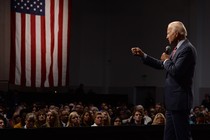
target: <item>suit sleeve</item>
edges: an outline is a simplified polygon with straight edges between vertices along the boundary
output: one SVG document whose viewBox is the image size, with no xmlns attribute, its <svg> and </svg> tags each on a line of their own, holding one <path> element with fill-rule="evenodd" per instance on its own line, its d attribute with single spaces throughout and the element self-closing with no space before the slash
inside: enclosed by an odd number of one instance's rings
<svg viewBox="0 0 210 140">
<path fill-rule="evenodd" d="M 157 59 L 148 55 L 146 57 L 142 58 L 142 60 L 144 64 L 154 68 L 157 69 L 164 69 L 163 61 Z"/>
</svg>

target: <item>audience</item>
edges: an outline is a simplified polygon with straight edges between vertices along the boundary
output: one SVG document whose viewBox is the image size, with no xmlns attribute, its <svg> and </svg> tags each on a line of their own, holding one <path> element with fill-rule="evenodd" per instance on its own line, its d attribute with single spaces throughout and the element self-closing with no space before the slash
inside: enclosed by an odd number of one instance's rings
<svg viewBox="0 0 210 140">
<path fill-rule="evenodd" d="M 111 104 L 107 101 L 96 104 L 90 102 L 78 101 L 71 101 L 67 104 L 66 102 L 57 104 L 56 102 L 46 103 L 41 103 L 37 102 L 31 103 L 27 103 L 22 101 L 16 102 L 16 106 L 10 106 L 5 103 L 1 102 L 0 105 L 0 128 L 23 128 L 27 129 L 32 128 L 46 128 L 69 127 L 81 127 L 104 126 L 112 126 L 133 125 L 137 126 L 148 125 L 165 125 L 165 109 L 163 104 L 157 103 L 147 108 L 140 104 L 134 105 L 124 103 L 118 104 Z M 206 94 L 204 99 L 201 104 L 194 107 L 191 111 L 189 118 L 189 122 L 191 125 L 206 124 L 210 124 L 209 98 L 210 97 Z"/>
</svg>

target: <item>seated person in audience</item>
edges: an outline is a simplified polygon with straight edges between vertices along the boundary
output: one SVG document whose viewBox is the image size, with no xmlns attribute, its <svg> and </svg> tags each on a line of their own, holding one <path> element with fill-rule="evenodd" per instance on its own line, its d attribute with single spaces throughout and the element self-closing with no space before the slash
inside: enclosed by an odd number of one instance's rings
<svg viewBox="0 0 210 140">
<path fill-rule="evenodd" d="M 5 128 L 6 128 L 6 122 L 7 122 L 5 118 L 3 118 L 5 117 L 0 114 L 0 129 Z"/>
<path fill-rule="evenodd" d="M 122 119 L 118 116 L 114 116 L 116 117 L 113 117 L 111 122 L 112 126 L 121 126 L 122 124 Z"/>
<path fill-rule="evenodd" d="M 108 112 L 109 111 L 103 110 L 101 110 L 103 117 L 103 125 L 106 126 L 111 126 L 111 118 Z"/>
<path fill-rule="evenodd" d="M 143 112 L 138 110 L 134 110 L 133 113 L 131 120 L 129 124 L 130 125 L 144 125 L 144 117 Z"/>
<path fill-rule="evenodd" d="M 79 114 L 75 111 L 74 111 L 70 113 L 68 119 L 67 126 L 65 127 L 80 127 L 81 119 Z"/>
<path fill-rule="evenodd" d="M 205 115 L 203 113 L 199 113 L 196 117 L 196 124 L 206 124 Z"/>
<path fill-rule="evenodd" d="M 67 126 L 68 118 L 70 113 L 69 110 L 62 110 L 60 113 L 59 117 L 60 119 L 61 127 L 66 127 Z"/>
<path fill-rule="evenodd" d="M 48 111 L 46 115 L 46 120 L 45 124 L 44 124 L 40 127 L 45 128 L 56 128 L 61 127 L 60 121 L 58 113 L 55 109 L 52 109 L 48 110 Z"/>
<path fill-rule="evenodd" d="M 45 124 L 46 120 L 46 111 L 43 109 L 42 109 L 38 110 L 38 112 L 36 114 L 36 127 L 39 128 L 43 125 Z"/>
<path fill-rule="evenodd" d="M 91 125 L 92 127 L 97 126 L 103 126 L 103 116 L 102 112 L 98 111 L 96 112 L 95 113 L 93 119 L 94 117 L 94 123 Z"/>
<path fill-rule="evenodd" d="M 152 124 L 153 125 L 165 125 L 166 120 L 164 114 L 162 113 L 157 113 L 154 118 Z"/>
<path fill-rule="evenodd" d="M 81 116 L 81 126 L 91 126 L 93 123 L 93 117 L 90 111 L 89 110 L 85 110 Z"/>
<path fill-rule="evenodd" d="M 27 113 L 25 119 L 25 126 L 24 124 L 23 128 L 28 129 L 32 128 L 36 128 L 35 121 L 36 123 L 36 117 L 34 113 L 30 112 L 31 113 Z"/>
<path fill-rule="evenodd" d="M 142 121 L 143 119 L 143 124 L 146 125 L 151 124 L 152 120 L 152 118 L 146 113 L 144 112 L 146 112 L 143 106 L 141 105 L 138 105 L 134 106 L 134 111 L 138 111 L 142 113 L 143 118 Z M 130 124 L 128 123 L 130 123 L 132 118 L 133 118 L 133 115 L 132 115 L 128 118 L 123 120 L 124 125 L 126 123 Z"/>
</svg>

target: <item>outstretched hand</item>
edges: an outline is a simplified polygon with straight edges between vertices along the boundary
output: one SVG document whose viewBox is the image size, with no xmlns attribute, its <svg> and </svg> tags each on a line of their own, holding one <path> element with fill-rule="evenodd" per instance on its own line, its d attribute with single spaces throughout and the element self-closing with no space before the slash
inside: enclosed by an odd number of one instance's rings
<svg viewBox="0 0 210 140">
<path fill-rule="evenodd" d="M 132 50 L 131 51 L 134 56 L 144 57 L 142 56 L 144 56 L 144 52 L 138 47 L 134 47 L 130 49 Z"/>
</svg>

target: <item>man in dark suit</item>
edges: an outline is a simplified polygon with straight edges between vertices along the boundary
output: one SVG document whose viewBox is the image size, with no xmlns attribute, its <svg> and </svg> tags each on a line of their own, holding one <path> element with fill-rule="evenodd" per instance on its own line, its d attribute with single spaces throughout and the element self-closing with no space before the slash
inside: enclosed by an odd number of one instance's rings
<svg viewBox="0 0 210 140">
<path fill-rule="evenodd" d="M 157 59 L 143 52 L 139 47 L 134 47 L 130 49 L 133 55 L 141 57 L 143 63 L 157 69 L 163 69 L 166 71 L 165 86 L 164 95 L 164 99 L 166 111 L 166 124 L 164 130 L 164 140 L 192 140 L 192 138 L 190 130 L 189 117 L 193 102 L 193 93 L 192 89 L 193 79 L 195 69 L 196 61 L 196 50 L 187 38 L 187 31 L 183 23 L 179 21 L 174 21 L 168 24 L 167 33 L 167 38 L 170 45 L 174 47 L 174 51 L 169 55 L 168 52 L 164 52 L 161 56 L 160 60 Z"/>
</svg>

